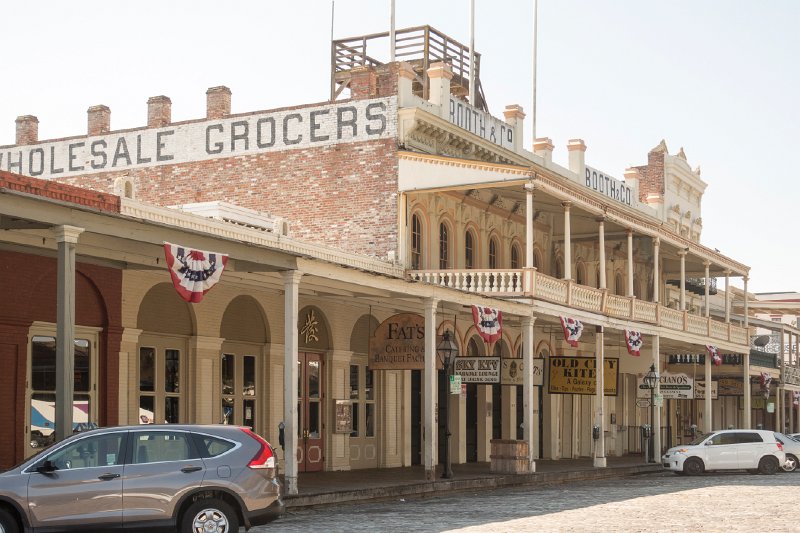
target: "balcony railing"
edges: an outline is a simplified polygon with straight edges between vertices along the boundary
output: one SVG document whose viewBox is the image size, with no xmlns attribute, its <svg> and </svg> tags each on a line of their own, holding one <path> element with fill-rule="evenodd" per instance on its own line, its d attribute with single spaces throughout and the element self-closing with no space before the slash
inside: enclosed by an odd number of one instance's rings
<svg viewBox="0 0 800 533">
<path fill-rule="evenodd" d="M 410 279 L 474 293 L 499 297 L 534 298 L 630 321 L 653 324 L 673 330 L 692 333 L 739 344 L 748 344 L 747 329 L 731 324 L 673 309 L 654 303 L 608 293 L 608 291 L 578 284 L 571 280 L 562 280 L 540 273 L 534 269 L 471 270 L 443 270 L 439 271 L 419 270 L 408 272 Z"/>
</svg>

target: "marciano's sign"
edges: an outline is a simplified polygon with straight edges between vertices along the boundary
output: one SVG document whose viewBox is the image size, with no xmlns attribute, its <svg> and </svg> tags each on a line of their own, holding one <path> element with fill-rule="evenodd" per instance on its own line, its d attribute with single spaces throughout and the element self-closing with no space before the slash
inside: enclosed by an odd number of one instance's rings
<svg viewBox="0 0 800 533">
<path fill-rule="evenodd" d="M 575 394 L 592 395 L 596 394 L 596 358 L 589 357 L 551 356 L 549 360 L 549 375 L 548 392 L 552 394 Z M 604 396 L 617 396 L 618 368 L 618 358 L 604 358 Z"/>
<path fill-rule="evenodd" d="M 371 370 L 402 370 L 406 369 L 417 370 L 424 369 L 425 335 L 424 317 L 410 313 L 404 313 L 395 315 L 387 319 L 377 327 L 370 341 L 368 357 L 368 365 Z"/>
<path fill-rule="evenodd" d="M 261 153 L 396 137 L 396 97 L 391 97 L 259 113 L 223 119 L 196 121 L 159 128 L 140 129 L 89 137 L 76 138 L 21 147 L 0 148 L 0 169 L 34 177 L 49 178 L 117 171 Z"/>
</svg>

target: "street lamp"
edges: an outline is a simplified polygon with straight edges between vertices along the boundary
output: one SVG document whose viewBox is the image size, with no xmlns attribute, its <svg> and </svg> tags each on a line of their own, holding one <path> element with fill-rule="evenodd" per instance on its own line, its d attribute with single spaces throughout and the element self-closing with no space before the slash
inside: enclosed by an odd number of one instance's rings
<svg viewBox="0 0 800 533">
<path fill-rule="evenodd" d="M 651 452 L 652 457 L 648 457 L 648 462 L 656 462 L 656 453 L 652 444 L 654 441 L 652 433 L 655 430 L 654 425 L 655 418 L 654 414 L 655 412 L 654 393 L 658 377 L 654 364 L 651 364 L 650 370 L 643 378 L 644 387 L 650 389 L 651 425 L 651 436 L 650 434 L 651 443 L 650 447 L 652 451 Z"/>
<path fill-rule="evenodd" d="M 450 330 L 445 330 L 441 341 L 438 345 L 436 351 L 444 367 L 446 378 L 445 382 L 446 392 L 444 405 L 445 419 L 445 447 L 444 451 L 445 467 L 441 478 L 449 479 L 453 477 L 450 458 L 450 438 L 451 434 L 449 420 L 449 392 L 451 369 L 458 352 L 458 346 L 452 339 Z"/>
</svg>

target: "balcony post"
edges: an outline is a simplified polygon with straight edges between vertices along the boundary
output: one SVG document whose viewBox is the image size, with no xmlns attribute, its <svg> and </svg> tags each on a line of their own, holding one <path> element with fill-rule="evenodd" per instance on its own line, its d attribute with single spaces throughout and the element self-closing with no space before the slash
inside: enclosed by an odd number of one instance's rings
<svg viewBox="0 0 800 533">
<path fill-rule="evenodd" d="M 659 260 L 660 242 L 660 238 L 654 236 L 653 241 L 653 302 L 657 304 L 659 303 L 660 282 L 659 275 Z"/>
<path fill-rule="evenodd" d="M 627 297 L 634 297 L 633 282 L 633 230 L 628 228 L 627 233 Z"/>
<path fill-rule="evenodd" d="M 439 300 L 434 298 L 425 298 L 424 303 L 425 331 L 425 346 L 423 380 L 424 406 L 424 447 L 423 454 L 426 480 L 430 481 L 434 480 L 437 461 L 437 441 L 436 410 L 438 397 L 437 390 L 436 345 L 437 341 L 436 315 Z"/>
<path fill-rule="evenodd" d="M 730 324 L 730 277 L 731 271 L 726 269 L 725 274 L 725 322 Z"/>
<path fill-rule="evenodd" d="M 598 288 L 602 290 L 606 289 L 606 267 L 605 244 L 604 225 L 605 217 L 599 217 L 595 220 L 598 222 L 599 236 L 599 284 Z"/>
<path fill-rule="evenodd" d="M 654 457 L 656 462 L 660 462 L 662 445 L 661 440 L 661 407 L 653 408 L 653 441 Z M 658 376 L 660 376 L 660 336 L 656 334 L 652 336 L 653 354 L 653 360 Z M 654 397 L 660 396 L 660 377 L 655 381 Z"/>
<path fill-rule="evenodd" d="M 534 396 L 533 373 L 533 359 L 535 346 L 534 331 L 535 316 L 522 316 L 523 348 L 523 424 L 524 438 L 528 443 L 528 463 L 530 472 L 535 472 L 535 459 L 541 456 L 538 448 L 539 438 L 538 434 L 539 430 L 538 418 L 540 410 L 538 403 L 538 395 Z"/>
<path fill-rule="evenodd" d="M 595 358 L 596 380 L 596 400 L 595 423 L 599 428 L 599 438 L 595 443 L 595 450 L 593 462 L 594 467 L 598 467 L 603 468 L 607 466 L 607 460 L 605 454 L 605 418 L 603 409 L 604 397 L 604 330 L 603 326 L 596 326 L 596 354 Z"/>
<path fill-rule="evenodd" d="M 704 282 L 705 288 L 704 302 L 705 310 L 705 317 L 709 319 L 710 313 L 710 274 L 709 270 L 710 268 L 710 262 L 705 260 L 704 264 L 705 270 L 704 274 L 705 274 Z"/>
<path fill-rule="evenodd" d="M 567 201 L 561 203 L 564 210 L 564 268 L 563 279 L 567 280 L 572 278 L 571 249 L 571 239 L 570 214 L 571 202 Z"/>
<path fill-rule="evenodd" d="M 706 433 L 710 433 L 713 429 L 712 418 L 712 401 L 711 362 L 711 355 L 706 353 L 704 371 L 705 387 L 704 410 L 704 425 Z"/>
<path fill-rule="evenodd" d="M 743 280 L 744 314 L 744 326 L 746 330 L 749 326 L 749 321 L 748 288 L 747 290 L 748 284 L 748 277 L 744 275 Z"/>
<path fill-rule="evenodd" d="M 686 273 L 685 260 L 688 249 L 682 249 L 677 252 L 680 258 L 680 296 L 679 301 L 680 303 L 679 308 L 682 312 L 686 310 L 685 304 L 686 294 L 686 286 L 685 279 Z"/>
<path fill-rule="evenodd" d="M 750 352 L 743 354 L 743 380 L 744 412 L 743 429 L 749 429 L 752 427 L 751 418 L 751 398 L 750 373 Z"/>
<path fill-rule="evenodd" d="M 525 262 L 524 281 L 523 288 L 526 295 L 532 295 L 534 290 L 534 217 L 533 196 L 535 188 L 533 181 L 530 181 L 524 185 L 526 196 L 526 235 Z"/>
</svg>

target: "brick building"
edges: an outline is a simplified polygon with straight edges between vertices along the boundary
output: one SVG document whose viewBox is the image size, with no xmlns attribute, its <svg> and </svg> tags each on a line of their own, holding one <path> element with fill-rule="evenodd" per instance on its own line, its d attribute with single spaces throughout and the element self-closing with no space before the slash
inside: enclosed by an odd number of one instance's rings
<svg viewBox="0 0 800 533">
<path fill-rule="evenodd" d="M 225 422 L 250 425 L 276 443 L 280 421 L 285 423 L 288 450 L 283 462 L 291 492 L 301 471 L 423 465 L 431 478 L 445 443 L 444 420 L 435 410 L 446 403 L 451 414 L 450 456 L 454 462 L 490 461 L 493 439 L 525 441 L 528 468 L 539 458 L 590 457 L 602 468 L 606 456 L 639 452 L 638 426 L 654 424 L 656 448 L 685 440 L 689 428 L 670 406 L 680 407 L 705 429 L 750 424 L 750 395 L 674 399 L 664 390 L 662 406 L 651 411 L 636 400 L 649 367 L 663 375 L 682 370 L 672 355 L 703 352 L 711 344 L 738 363 L 702 368 L 706 384 L 721 377 L 742 381 L 763 370 L 749 365 L 747 309 L 742 323 L 733 323 L 727 298 L 720 317 L 709 312 L 715 278 L 748 275 L 748 267 L 700 244 L 700 208 L 705 185 L 682 152 L 671 156 L 662 141 L 648 156 L 648 165 L 627 169 L 624 182 L 585 164 L 586 145 L 579 138 L 567 142 L 568 166 L 555 164 L 551 139 L 535 139 L 532 152 L 524 147 L 522 107 L 506 106 L 502 120 L 488 113 L 480 86 L 470 104 L 467 48 L 426 26 L 423 37 L 430 44 L 397 63 L 381 63 L 368 53 L 369 38 L 334 41 L 335 58 L 329 102 L 232 115 L 230 89 L 209 88 L 206 118 L 172 123 L 168 96 L 149 98 L 146 127 L 115 132 L 107 106 L 90 107 L 86 134 L 59 140 L 38 140 L 36 116 L 20 116 L 15 145 L 0 147 L 0 169 L 32 177 L 38 189 L 24 201 L 48 206 L 31 214 L 18 210 L 18 193 L 1 195 L 2 215 L 34 224 L 28 230 L 7 222 L 0 252 L 45 271 L 56 244 L 47 229 L 62 224 L 86 229 L 74 240 L 79 275 L 93 278 L 95 299 L 79 305 L 74 327 L 95 330 L 100 347 L 95 355 L 97 394 L 89 418 L 108 424 L 146 421 Z M 217 287 L 199 304 L 185 304 L 171 287 L 160 246 L 163 241 L 230 254 L 231 264 Z M 30 375 L 34 325 L 52 329 L 54 299 L 43 297 L 35 312 L 1 315 L 0 328 L 16 328 L 14 350 L 4 352 L 19 376 Z M 14 397 L 17 427 L 25 427 L 11 444 L 0 441 L 0 455 L 7 463 L 27 452 L 35 390 L 18 388 Z M 435 349 L 445 330 L 454 332 L 464 388 L 448 396 Z M 92 215 L 50 217 L 49 210 L 73 212 L 79 204 L 47 204 L 48 194 L 76 203 L 81 191 L 120 206 L 107 212 L 92 203 Z M 499 309 L 505 317 L 500 337 L 486 342 L 473 317 L 471 305 Z M 561 316 L 584 323 L 583 335 L 574 346 L 566 341 Z M 632 329 L 644 339 L 640 357 L 629 355 L 624 337 Z M 30 293 L 30 281 L 13 270 L 3 282 L 19 285 L 18 299 Z M 480 376 L 465 369 L 478 361 L 495 371 Z M 566 370 L 575 362 L 587 368 L 578 380 Z M 404 330 L 426 332 L 417 339 L 399 339 Z M 457 56 L 436 52 L 444 39 Z M 106 315 L 91 313 L 102 297 Z"/>
</svg>

